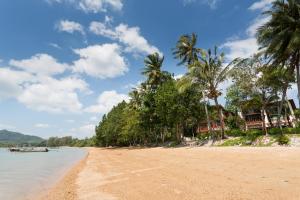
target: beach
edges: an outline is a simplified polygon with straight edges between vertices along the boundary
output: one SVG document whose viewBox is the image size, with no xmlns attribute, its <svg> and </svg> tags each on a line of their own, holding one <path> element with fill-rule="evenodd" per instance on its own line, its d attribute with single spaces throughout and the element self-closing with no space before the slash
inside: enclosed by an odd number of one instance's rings
<svg viewBox="0 0 300 200">
<path fill-rule="evenodd" d="M 117 199 L 124 200 L 147 200 L 164 199 L 168 200 L 197 199 L 270 199 L 274 200 L 285 199 L 296 200 L 300 199 L 300 148 L 278 147 L 270 148 L 242 147 L 216 148 L 191 148 L 183 147 L 181 148 L 118 148 L 114 149 L 96 148 L 88 148 L 89 154 L 78 163 L 47 193 L 42 195 L 39 199 L 48 200 L 113 200 Z"/>
</svg>

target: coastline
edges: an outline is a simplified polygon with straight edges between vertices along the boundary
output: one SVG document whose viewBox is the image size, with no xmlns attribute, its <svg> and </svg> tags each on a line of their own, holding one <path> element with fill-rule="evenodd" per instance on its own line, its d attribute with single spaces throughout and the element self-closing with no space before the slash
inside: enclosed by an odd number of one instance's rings
<svg viewBox="0 0 300 200">
<path fill-rule="evenodd" d="M 89 149 L 85 148 L 87 151 L 87 155 L 68 170 L 62 176 L 55 184 L 46 191 L 39 194 L 34 200 L 71 200 L 76 199 L 76 180 L 78 175 L 84 166 L 89 154 Z"/>
<path fill-rule="evenodd" d="M 190 148 L 186 147 L 176 148 L 162 148 L 118 148 L 114 149 L 94 148 L 87 148 L 88 155 L 78 163 L 45 195 L 38 199 L 49 200 L 94 200 L 103 199 L 108 200 L 121 199 L 141 200 L 164 199 L 168 200 L 191 199 L 234 199 L 279 199 L 300 199 L 300 192 L 297 188 L 300 184 L 300 158 L 300 148 L 288 147 L 255 148 L 251 147 L 225 147 L 200 147 Z"/>
</svg>

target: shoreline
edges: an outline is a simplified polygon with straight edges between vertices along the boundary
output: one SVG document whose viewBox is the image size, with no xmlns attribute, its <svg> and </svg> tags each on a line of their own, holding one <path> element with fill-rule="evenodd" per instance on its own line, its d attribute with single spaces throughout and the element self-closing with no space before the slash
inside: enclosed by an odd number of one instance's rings
<svg viewBox="0 0 300 200">
<path fill-rule="evenodd" d="M 78 175 L 84 166 L 87 159 L 89 155 L 89 149 L 85 148 L 87 152 L 87 155 L 83 158 L 77 162 L 58 179 L 47 191 L 42 192 L 35 197 L 34 200 L 67 200 L 76 199 L 76 180 Z"/>
<path fill-rule="evenodd" d="M 42 195 L 39 199 L 48 200 L 94 200 L 103 199 L 108 200 L 121 199 L 141 200 L 164 199 L 168 200 L 191 199 L 229 199 L 279 199 L 300 199 L 300 192 L 297 188 L 300 184 L 300 158 L 300 148 L 288 147 L 255 148 L 251 147 L 198 147 L 164 148 L 159 147 L 155 148 L 118 148 L 114 149 L 96 148 L 87 148 L 88 155 L 73 167 L 47 194 Z"/>
</svg>

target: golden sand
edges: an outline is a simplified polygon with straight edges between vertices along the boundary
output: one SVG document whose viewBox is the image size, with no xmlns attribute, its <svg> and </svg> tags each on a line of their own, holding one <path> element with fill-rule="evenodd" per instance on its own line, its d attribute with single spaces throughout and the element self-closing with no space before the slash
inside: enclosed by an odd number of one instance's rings
<svg viewBox="0 0 300 200">
<path fill-rule="evenodd" d="M 112 149 L 90 148 L 88 156 L 78 164 L 47 194 L 40 198 L 44 200 L 111 200 L 115 199 L 122 200 L 190 200 L 212 199 L 233 200 L 242 199 L 287 200 L 300 200 L 300 148 L 289 148 L 285 147 L 279 148 L 203 148 L 199 148 L 157 148 L 135 149 Z"/>
</svg>

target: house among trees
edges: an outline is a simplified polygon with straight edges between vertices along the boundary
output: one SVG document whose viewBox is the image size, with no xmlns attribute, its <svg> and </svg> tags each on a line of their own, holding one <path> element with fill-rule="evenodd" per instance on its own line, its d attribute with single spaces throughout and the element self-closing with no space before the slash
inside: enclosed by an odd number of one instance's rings
<svg viewBox="0 0 300 200">
<path fill-rule="evenodd" d="M 264 113 L 259 109 L 254 106 L 253 106 L 238 113 L 241 118 L 244 119 L 245 123 L 246 129 L 262 129 L 263 127 L 263 119 L 265 122 L 266 128 L 277 127 L 279 127 L 279 122 L 282 127 L 295 127 L 296 123 L 296 119 L 294 111 L 296 110 L 296 106 L 294 100 L 290 99 L 284 102 L 282 114 L 278 120 L 278 110 L 280 102 L 278 101 L 269 103 L 266 108 L 265 112 Z"/>
<path fill-rule="evenodd" d="M 263 129 L 263 122 L 262 118 L 264 117 L 266 128 L 279 127 L 278 122 L 279 122 L 282 127 L 296 127 L 296 120 L 295 113 L 296 107 L 295 103 L 293 99 L 290 99 L 284 102 L 282 115 L 278 121 L 278 109 L 280 101 L 272 102 L 267 105 L 266 110 L 263 115 L 261 109 L 255 106 L 248 102 L 244 102 L 244 111 L 236 113 L 243 122 L 244 120 L 246 130 L 251 129 Z M 214 119 L 210 119 L 211 130 L 215 131 L 219 131 L 221 127 L 220 126 L 220 119 L 212 117 Z M 204 121 L 199 124 L 198 133 L 205 133 L 209 131 L 209 127 L 207 121 Z M 224 120 L 227 121 L 228 117 L 233 116 L 237 116 L 232 112 L 228 111 L 222 107 L 222 112 Z M 213 114 L 215 109 L 212 105 L 212 112 Z M 225 130 L 229 128 L 225 126 Z"/>
</svg>

